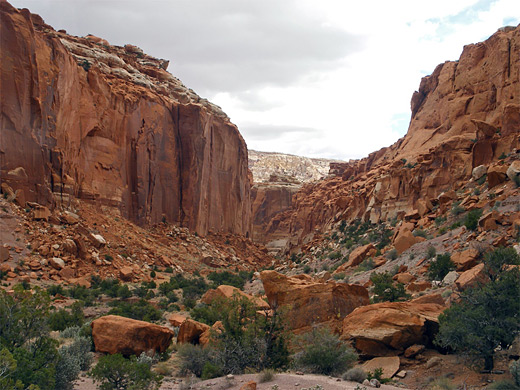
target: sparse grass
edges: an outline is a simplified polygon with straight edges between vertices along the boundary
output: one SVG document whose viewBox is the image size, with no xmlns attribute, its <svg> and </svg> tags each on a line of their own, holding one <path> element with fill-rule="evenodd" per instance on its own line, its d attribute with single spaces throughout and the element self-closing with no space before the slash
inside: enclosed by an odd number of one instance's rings
<svg viewBox="0 0 520 390">
<path fill-rule="evenodd" d="M 436 253 L 436 250 L 434 246 L 431 245 L 427 247 L 427 250 L 426 255 L 427 259 L 431 259 L 431 258 L 435 257 Z"/>
<path fill-rule="evenodd" d="M 259 375 L 259 379 L 258 377 L 259 383 L 264 383 L 272 381 L 275 378 L 276 374 L 274 370 L 270 369 L 264 369 Z"/>
</svg>

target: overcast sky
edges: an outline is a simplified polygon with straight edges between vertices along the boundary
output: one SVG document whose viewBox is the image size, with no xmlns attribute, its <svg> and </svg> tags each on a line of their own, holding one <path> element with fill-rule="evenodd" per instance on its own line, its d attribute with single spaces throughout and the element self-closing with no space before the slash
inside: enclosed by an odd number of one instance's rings
<svg viewBox="0 0 520 390">
<path fill-rule="evenodd" d="M 410 117 L 410 98 L 419 85 L 421 77 L 430 74 L 438 63 L 459 58 L 464 45 L 484 40 L 504 25 L 518 25 L 520 21 L 520 0 L 394 0 L 365 1 L 329 0 L 104 0 L 8 0 L 15 6 L 39 14 L 56 29 L 66 29 L 69 34 L 81 36 L 92 34 L 106 39 L 114 45 L 134 44 L 153 56 L 170 60 L 169 71 L 200 95 L 221 106 L 239 128 L 250 149 L 282 152 L 308 156 L 344 159 L 358 158 L 394 142 L 406 133 Z"/>
</svg>

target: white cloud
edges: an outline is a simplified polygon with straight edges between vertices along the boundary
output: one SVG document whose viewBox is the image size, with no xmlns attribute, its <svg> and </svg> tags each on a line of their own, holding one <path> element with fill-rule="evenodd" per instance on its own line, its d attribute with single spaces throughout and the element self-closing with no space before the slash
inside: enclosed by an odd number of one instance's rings
<svg viewBox="0 0 520 390">
<path fill-rule="evenodd" d="M 362 156 L 394 142 L 406 132 L 410 114 L 410 98 L 423 76 L 432 72 L 438 63 L 458 59 L 464 45 L 484 40 L 505 23 L 517 25 L 520 21 L 520 2 L 516 0 L 437 0 L 434 4 L 415 0 L 350 2 L 338 0 L 273 0 L 255 1 L 232 0 L 114 1 L 12 0 L 12 4 L 41 14 L 48 23 L 77 35 L 93 34 L 104 37 L 114 44 L 134 43 L 150 54 L 171 60 L 170 71 L 199 93 L 221 106 L 238 126 L 251 149 L 346 159 Z"/>
</svg>

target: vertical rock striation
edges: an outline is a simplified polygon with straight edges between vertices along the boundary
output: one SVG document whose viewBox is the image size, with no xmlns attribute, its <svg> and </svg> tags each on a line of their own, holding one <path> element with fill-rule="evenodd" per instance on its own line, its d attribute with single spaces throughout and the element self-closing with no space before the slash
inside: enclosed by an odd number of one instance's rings
<svg viewBox="0 0 520 390">
<path fill-rule="evenodd" d="M 39 17 L 24 9 L 19 11 L 3 0 L 0 4 L 1 20 L 1 72 L 0 161 L 1 179 L 15 189 L 23 189 L 26 200 L 49 205 L 69 202 L 74 197 L 88 199 L 118 207 L 124 216 L 140 224 L 156 223 L 164 219 L 203 234 L 211 230 L 250 235 L 251 225 L 250 180 L 248 176 L 247 147 L 237 128 L 217 106 L 198 96 L 165 70 L 169 62 L 150 57 L 134 46 L 117 47 L 97 37 L 78 38 L 54 30 Z"/>
</svg>

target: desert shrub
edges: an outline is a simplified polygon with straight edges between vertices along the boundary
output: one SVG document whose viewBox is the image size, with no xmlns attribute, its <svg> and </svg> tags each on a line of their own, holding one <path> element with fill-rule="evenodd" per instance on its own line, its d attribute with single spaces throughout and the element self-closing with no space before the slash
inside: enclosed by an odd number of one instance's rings
<svg viewBox="0 0 520 390">
<path fill-rule="evenodd" d="M 456 268 L 455 264 L 453 262 L 449 253 L 445 253 L 437 256 L 436 260 L 432 261 L 429 266 L 428 271 L 428 276 L 430 280 L 440 280 L 442 281 L 445 276 L 452 270 Z"/>
<path fill-rule="evenodd" d="M 126 389 L 131 390 L 150 390 L 159 388 L 161 381 L 161 377 L 150 370 L 150 366 L 146 363 L 139 363 L 134 355 L 129 359 L 125 358 L 120 354 L 102 356 L 99 360 L 96 366 L 92 369 L 90 373 L 101 390 L 122 390 Z"/>
<path fill-rule="evenodd" d="M 465 212 L 465 209 L 459 205 L 461 203 L 459 202 L 455 202 L 451 210 L 451 214 L 454 216 L 457 216 Z"/>
<path fill-rule="evenodd" d="M 517 175 L 513 176 L 513 181 L 517 189 L 518 188 L 520 187 L 520 175 Z"/>
<path fill-rule="evenodd" d="M 394 282 L 392 278 L 392 274 L 386 272 L 384 273 L 373 273 L 370 278 L 374 285 L 374 302 L 379 302 L 388 301 L 392 302 L 406 300 L 410 298 L 410 295 L 406 293 L 403 283 Z"/>
<path fill-rule="evenodd" d="M 211 272 L 207 277 L 211 282 L 211 288 L 215 288 L 221 285 L 230 285 L 238 288 L 243 289 L 245 282 L 251 279 L 253 273 L 249 272 L 243 271 L 238 272 L 238 274 L 227 271 L 221 272 Z"/>
<path fill-rule="evenodd" d="M 108 314 L 111 314 L 149 322 L 154 322 L 159 321 L 162 317 L 162 312 L 158 309 L 145 300 L 143 298 L 137 302 L 117 301 L 113 301 L 108 304 L 113 307 Z"/>
<path fill-rule="evenodd" d="M 510 248 L 498 248 L 493 251 L 486 254 L 484 258 L 485 269 L 490 278 L 493 280 L 500 276 L 504 269 L 508 265 L 520 265 L 520 257 L 514 248 L 508 247 Z"/>
<path fill-rule="evenodd" d="M 518 386 L 520 387 L 520 360 L 515 360 L 517 361 L 513 361 L 509 366 L 509 370 L 513 378 L 514 383 Z"/>
<path fill-rule="evenodd" d="M 439 216 L 435 218 L 435 225 L 438 227 L 444 223 L 446 222 L 446 217 L 444 216 Z"/>
<path fill-rule="evenodd" d="M 474 209 L 469 211 L 466 215 L 464 220 L 464 224 L 468 230 L 472 230 L 473 231 L 477 229 L 479 220 L 482 215 L 482 210 L 480 209 Z"/>
<path fill-rule="evenodd" d="M 270 369 L 265 369 L 260 373 L 258 381 L 261 383 L 264 383 L 272 381 L 275 378 L 276 374 L 274 370 Z"/>
<path fill-rule="evenodd" d="M 436 253 L 436 250 L 434 246 L 431 245 L 427 247 L 427 251 L 426 255 L 427 259 L 431 259 L 431 258 L 435 257 Z"/>
<path fill-rule="evenodd" d="M 307 263 L 303 268 L 303 272 L 307 274 L 310 273 L 311 269 L 311 268 Z"/>
<path fill-rule="evenodd" d="M 421 229 L 416 229 L 413 231 L 413 235 L 416 237 L 420 237 L 427 238 L 427 232 L 425 230 Z"/>
<path fill-rule="evenodd" d="M 222 368 L 216 364 L 211 362 L 206 362 L 204 365 L 202 372 L 201 378 L 205 380 L 221 376 L 222 374 Z"/>
<path fill-rule="evenodd" d="M 155 372 L 160 375 L 163 376 L 171 376 L 173 372 L 173 370 L 169 363 L 165 362 L 159 362 L 155 367 Z"/>
<path fill-rule="evenodd" d="M 430 385 L 429 389 L 432 390 L 455 390 L 456 388 L 447 377 L 442 377 L 435 379 Z"/>
<path fill-rule="evenodd" d="M 342 378 L 345 380 L 350 381 L 361 383 L 366 379 L 367 379 L 367 373 L 359 367 L 349 369 L 346 373 L 345 372 Z"/>
<path fill-rule="evenodd" d="M 89 369 L 92 361 L 92 354 L 90 353 L 91 341 L 84 337 L 76 337 L 72 344 L 61 347 L 58 352 L 59 356 L 56 366 L 55 383 L 56 388 L 66 390 L 73 389 L 73 383 L 81 371 L 85 371 Z"/>
<path fill-rule="evenodd" d="M 47 287 L 47 291 L 49 295 L 55 296 L 59 294 L 60 295 L 64 295 L 65 293 L 62 285 L 50 285 Z"/>
<path fill-rule="evenodd" d="M 215 364 L 216 360 L 215 354 L 213 349 L 207 347 L 203 348 L 199 345 L 183 344 L 178 347 L 177 354 L 180 362 L 179 369 L 179 375 L 186 376 L 192 373 L 198 377 L 202 377 L 204 366 L 208 362 Z"/>
<path fill-rule="evenodd" d="M 368 258 L 366 259 L 365 259 L 358 265 L 357 270 L 358 271 L 363 272 L 371 270 L 375 268 L 374 258 Z"/>
<path fill-rule="evenodd" d="M 398 255 L 398 253 L 396 249 L 394 248 L 388 252 L 386 256 L 388 260 L 393 260 L 397 259 Z"/>
<path fill-rule="evenodd" d="M 61 309 L 49 314 L 48 323 L 51 330 L 58 331 L 62 331 L 72 326 L 76 326 L 80 327 L 84 323 L 84 318 L 82 306 L 80 302 L 75 302 L 71 307 L 70 312 L 64 309 Z"/>
<path fill-rule="evenodd" d="M 340 341 L 337 335 L 333 335 L 328 328 L 320 328 L 314 327 L 311 331 L 300 337 L 300 344 L 304 345 L 304 349 L 295 356 L 295 364 L 300 367 L 314 373 L 329 375 L 339 373 L 344 371 L 352 365 L 358 358 L 357 354 L 345 344 Z"/>
<path fill-rule="evenodd" d="M 209 305 L 202 303 L 196 305 L 193 309 L 190 310 L 190 316 L 195 320 L 207 324 L 211 326 L 212 325 L 221 318 L 221 314 L 219 311 L 218 305 L 212 304 L 214 305 Z"/>
<path fill-rule="evenodd" d="M 488 274 L 490 281 L 483 285 L 477 285 L 464 291 L 461 295 L 460 300 L 444 311 L 439 318 L 439 330 L 434 343 L 444 348 L 449 348 L 457 352 L 463 352 L 484 361 L 484 368 L 489 371 L 494 367 L 494 354 L 497 348 L 507 349 L 512 343 L 517 334 L 520 314 L 518 310 L 518 303 L 520 276 L 518 269 L 507 270 L 501 267 L 499 272 L 495 274 L 493 270 L 487 266 Z"/>
</svg>

